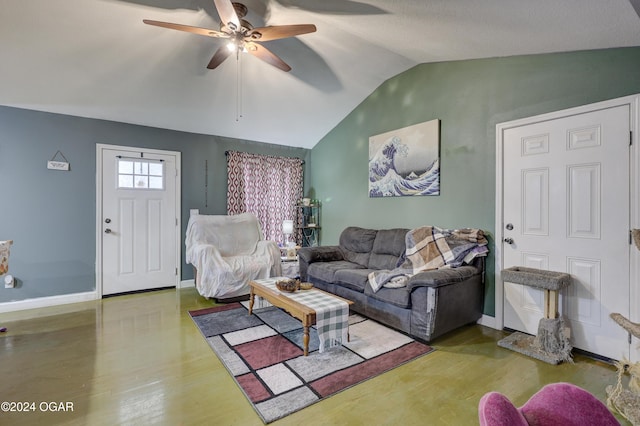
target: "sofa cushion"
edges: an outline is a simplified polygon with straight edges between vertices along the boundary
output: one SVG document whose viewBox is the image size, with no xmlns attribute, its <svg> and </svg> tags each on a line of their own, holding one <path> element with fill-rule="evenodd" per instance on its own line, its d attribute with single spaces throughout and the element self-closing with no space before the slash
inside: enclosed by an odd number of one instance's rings
<svg viewBox="0 0 640 426">
<path fill-rule="evenodd" d="M 339 244 L 345 260 L 352 262 L 366 268 L 368 266 L 370 254 L 372 250 L 374 240 L 378 231 L 377 230 L 367 229 L 356 227 L 348 227 L 340 234 Z"/>
<path fill-rule="evenodd" d="M 319 279 L 328 283 L 336 282 L 337 281 L 335 277 L 336 272 L 341 270 L 360 269 L 364 269 L 362 266 L 348 261 L 334 261 L 330 262 L 319 262 L 310 264 L 307 271 L 307 276 Z"/>
<path fill-rule="evenodd" d="M 336 284 L 362 293 L 368 281 L 368 274 L 373 271 L 371 269 L 344 269 L 336 271 L 335 275 Z"/>
<path fill-rule="evenodd" d="M 371 255 L 369 261 L 368 268 L 373 269 L 392 270 L 398 266 L 399 259 L 403 258 L 406 249 L 405 236 L 409 229 L 397 229 L 381 230 L 378 231 L 374 241 Z"/>
<path fill-rule="evenodd" d="M 411 291 L 407 287 L 395 288 L 390 288 L 382 287 L 376 292 L 374 292 L 370 284 L 367 283 L 364 290 L 365 295 L 374 299 L 394 305 L 403 308 L 411 308 Z"/>
<path fill-rule="evenodd" d="M 300 259 L 308 264 L 316 262 L 327 262 L 331 261 L 344 260 L 339 246 L 315 246 L 311 247 L 302 247 L 296 251 Z"/>
</svg>

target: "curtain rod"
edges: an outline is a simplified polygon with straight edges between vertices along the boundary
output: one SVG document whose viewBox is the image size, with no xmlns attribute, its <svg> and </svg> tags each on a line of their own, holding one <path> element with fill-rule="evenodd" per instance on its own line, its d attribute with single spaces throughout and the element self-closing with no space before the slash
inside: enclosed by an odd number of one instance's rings
<svg viewBox="0 0 640 426">
<path fill-rule="evenodd" d="M 284 157 L 287 158 L 293 158 L 300 159 L 302 162 L 302 164 L 305 164 L 305 160 L 301 159 L 297 157 Z M 231 151 L 232 153 L 232 151 L 226 150 L 225 152 L 225 156 L 228 156 Z M 263 155 L 261 154 L 254 154 L 257 155 Z M 233 151 L 235 152 L 241 152 L 239 151 Z"/>
</svg>

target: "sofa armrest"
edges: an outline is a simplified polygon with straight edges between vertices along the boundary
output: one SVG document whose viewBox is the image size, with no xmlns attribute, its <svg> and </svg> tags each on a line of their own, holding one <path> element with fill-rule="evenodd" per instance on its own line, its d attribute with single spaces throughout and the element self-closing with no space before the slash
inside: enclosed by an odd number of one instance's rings
<svg viewBox="0 0 640 426">
<path fill-rule="evenodd" d="M 281 253 L 280 249 L 278 245 L 275 241 L 267 240 L 262 240 L 257 242 L 256 249 L 256 253 L 268 253 L 270 260 L 271 264 L 270 275 L 272 277 L 277 277 L 282 275 L 281 258 Z"/>
<path fill-rule="evenodd" d="M 201 264 L 203 260 L 203 257 L 208 255 L 212 256 L 221 257 L 219 250 L 214 245 L 210 244 L 203 243 L 199 243 L 191 246 L 186 249 L 185 258 L 187 264 L 192 264 L 195 268 L 201 269 Z"/>
<path fill-rule="evenodd" d="M 482 275 L 482 269 L 469 265 L 465 265 L 457 268 L 446 268 L 421 272 L 411 277 L 407 284 L 408 289 L 412 290 L 417 287 L 439 287 L 464 281 L 476 275 Z"/>
<path fill-rule="evenodd" d="M 307 271 L 308 267 L 311 263 L 320 262 L 338 261 L 344 259 L 342 252 L 339 246 L 317 246 L 315 247 L 303 247 L 298 250 L 297 255 L 298 253 L 300 277 L 302 281 L 307 281 Z"/>
<path fill-rule="evenodd" d="M 427 271 L 417 275 L 418 279 L 413 283 L 407 283 L 411 287 L 411 317 L 410 334 L 428 342 L 450 331 L 467 324 L 474 323 L 483 316 L 484 296 L 484 285 L 482 281 L 483 274 L 482 269 L 471 266 L 463 266 L 458 268 Z"/>
</svg>

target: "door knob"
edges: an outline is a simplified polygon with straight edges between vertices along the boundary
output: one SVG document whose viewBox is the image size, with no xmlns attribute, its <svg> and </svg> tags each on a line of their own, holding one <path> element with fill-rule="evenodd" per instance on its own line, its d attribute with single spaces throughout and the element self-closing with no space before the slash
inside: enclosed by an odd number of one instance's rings
<svg viewBox="0 0 640 426">
<path fill-rule="evenodd" d="M 110 222 L 111 224 L 111 219 L 110 218 L 106 218 L 105 221 L 105 223 L 109 224 Z"/>
<path fill-rule="evenodd" d="M 511 238 L 504 238 L 504 240 L 503 241 L 508 244 L 510 244 L 510 245 L 514 243 L 514 240 Z"/>
<path fill-rule="evenodd" d="M 513 228 L 513 224 L 509 223 L 506 225 L 506 229 L 509 230 L 513 230 L 514 226 Z"/>
<path fill-rule="evenodd" d="M 109 228 L 107 228 L 106 230 L 105 228 L 105 233 L 109 234 L 110 233 L 113 231 Z"/>
</svg>

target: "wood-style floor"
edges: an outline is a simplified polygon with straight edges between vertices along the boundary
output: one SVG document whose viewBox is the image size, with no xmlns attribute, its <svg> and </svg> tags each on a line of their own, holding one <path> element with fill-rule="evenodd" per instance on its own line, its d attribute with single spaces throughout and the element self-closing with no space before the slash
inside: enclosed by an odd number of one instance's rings
<svg viewBox="0 0 640 426">
<path fill-rule="evenodd" d="M 214 305 L 191 288 L 120 296 L 97 301 L 0 315 L 0 324 L 9 330 L 0 335 L 0 402 L 35 403 L 35 411 L 6 413 L 0 411 L 0 425 L 127 425 L 262 425 L 260 419 L 192 322 L 187 311 Z M 437 351 L 336 395 L 271 424 L 285 425 L 478 425 L 477 408 L 480 397 L 488 391 L 501 391 L 519 406 L 546 383 L 567 381 L 585 388 L 604 401 L 607 385 L 615 383 L 616 373 L 614 366 L 577 355 L 574 364 L 550 365 L 498 347 L 496 343 L 505 333 L 474 324 L 432 342 Z M 74 411 L 64 412 L 41 411 L 41 402 L 54 402 L 53 409 L 71 402 Z"/>
</svg>

